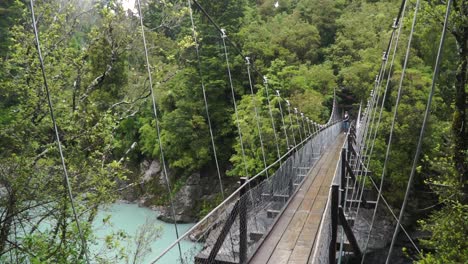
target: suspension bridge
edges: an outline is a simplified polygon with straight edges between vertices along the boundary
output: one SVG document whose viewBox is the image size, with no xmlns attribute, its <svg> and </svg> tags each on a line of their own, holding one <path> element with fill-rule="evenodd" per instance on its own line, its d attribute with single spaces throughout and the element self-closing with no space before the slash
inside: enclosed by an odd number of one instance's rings
<svg viewBox="0 0 468 264">
<path fill-rule="evenodd" d="M 419 0 L 413 8 L 412 22 L 395 104 L 393 117 L 386 146 L 386 153 L 379 184 L 370 170 L 370 161 L 373 157 L 375 139 L 381 128 L 380 124 L 393 68 L 401 38 L 403 21 L 410 8 L 406 0 L 402 1 L 398 14 L 391 27 L 392 33 L 382 59 L 380 71 L 376 77 L 375 84 L 365 108 L 360 108 L 350 128 L 343 131 L 342 113 L 335 94 L 330 116 L 326 123 L 320 125 L 304 115 L 277 91 L 269 91 L 268 78 L 255 68 L 251 59 L 242 52 L 215 21 L 196 0 L 189 1 L 190 18 L 207 120 L 220 188 L 224 200 L 214 209 L 184 234 L 179 234 L 175 220 L 173 225 L 178 238 L 150 263 L 170 263 L 167 256 L 175 256 L 180 263 L 334 263 L 353 258 L 364 264 L 379 204 L 383 203 L 394 217 L 396 225 L 386 261 L 390 263 L 397 235 L 402 231 L 418 253 L 419 249 L 401 222 L 419 156 L 437 75 L 451 1 L 447 2 L 445 26 L 443 30 L 425 115 L 404 201 L 397 216 L 387 202 L 382 192 L 398 109 L 418 11 Z M 223 51 L 236 119 L 236 126 L 244 164 L 246 155 L 237 110 L 236 96 L 232 76 L 227 42 L 244 59 L 251 96 L 255 97 L 253 73 L 262 77 L 266 99 L 254 106 L 255 118 L 264 169 L 255 175 L 240 178 L 238 188 L 230 195 L 225 194 L 217 156 L 202 68 L 195 23 L 193 18 L 192 3 L 214 25 L 219 32 L 223 45 Z M 157 133 L 160 138 L 159 116 L 153 86 L 153 82 L 140 2 L 137 0 L 150 89 Z M 266 104 L 276 144 L 276 149 L 266 149 L 260 122 L 261 104 Z M 38 52 L 60 155 L 62 150 L 47 83 L 34 13 L 34 4 L 31 0 L 31 8 Z M 362 208 L 374 211 L 366 233 L 358 232 L 354 225 L 362 217 L 359 213 Z M 164 159 L 164 145 L 159 143 L 164 175 L 169 194 L 171 187 Z M 61 154 L 65 178 L 68 184 L 69 196 L 73 206 L 73 197 L 65 161 Z M 276 152 L 278 158 L 272 164 L 266 164 L 266 152 Z M 279 111 L 281 118 L 276 123 L 272 112 L 273 108 Z M 287 141 L 286 148 L 282 149 L 278 143 L 280 136 Z M 194 242 L 189 247 L 180 245 L 184 239 Z M 173 197 L 169 196 L 174 217 Z M 79 222 L 75 212 L 75 219 L 80 233 Z M 83 247 L 86 248 L 86 241 L 82 239 Z M 277 98 L 274 106 L 272 98 Z"/>
</svg>

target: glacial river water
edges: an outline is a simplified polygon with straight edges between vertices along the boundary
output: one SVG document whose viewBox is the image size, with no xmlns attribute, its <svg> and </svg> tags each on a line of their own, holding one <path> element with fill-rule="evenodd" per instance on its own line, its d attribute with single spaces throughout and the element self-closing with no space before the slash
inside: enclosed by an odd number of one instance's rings
<svg viewBox="0 0 468 264">
<path fill-rule="evenodd" d="M 158 212 L 143 207 L 139 207 L 137 204 L 115 203 L 101 210 L 96 218 L 94 225 L 95 234 L 98 238 L 98 244 L 90 246 L 92 251 L 101 253 L 113 258 L 115 255 L 116 247 L 106 248 L 104 241 L 105 237 L 113 233 L 117 233 L 121 230 L 134 237 L 139 227 L 143 225 L 149 217 L 153 219 L 158 216 Z M 156 219 L 155 225 L 161 229 L 161 235 L 150 245 L 151 251 L 143 260 L 136 263 L 145 264 L 149 263 L 154 259 L 165 249 L 176 240 L 175 228 L 173 224 L 169 224 Z M 176 247 L 157 263 L 166 264 L 171 264 L 176 263 L 179 255 Z M 136 247 L 134 242 L 126 241 L 123 239 L 119 239 L 119 244 L 125 248 L 126 252 L 134 252 Z M 194 224 L 178 224 L 178 230 L 180 235 L 184 234 Z M 193 247 L 194 243 L 187 241 L 182 241 L 181 245 L 182 251 L 187 250 Z M 114 264 L 123 264 L 127 261 L 115 259 Z M 104 225 L 103 220 L 109 218 L 110 223 Z"/>
</svg>

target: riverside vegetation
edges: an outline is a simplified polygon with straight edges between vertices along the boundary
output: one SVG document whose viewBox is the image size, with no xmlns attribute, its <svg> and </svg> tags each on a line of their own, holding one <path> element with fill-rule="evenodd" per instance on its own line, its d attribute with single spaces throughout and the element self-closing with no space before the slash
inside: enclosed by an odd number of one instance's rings
<svg viewBox="0 0 468 264">
<path fill-rule="evenodd" d="M 124 9 L 118 0 L 36 0 L 35 5 L 45 65 L 78 211 L 85 239 L 89 244 L 97 241 L 91 225 L 101 207 L 120 198 L 119 188 L 142 181 L 141 163 L 160 159 L 159 143 L 163 145 L 174 194 L 183 188 L 187 179 L 198 173 L 201 183 L 212 183 L 193 209 L 200 217 L 220 200 L 206 115 L 204 107 L 187 2 L 178 0 L 142 1 L 145 28 L 161 125 L 161 142 L 157 141 L 138 15 Z M 341 105 L 356 117 L 359 102 L 365 102 L 373 86 L 400 2 L 395 0 L 281 0 L 276 7 L 274 0 L 198 0 L 209 14 L 223 27 L 244 53 L 251 57 L 257 69 L 268 76 L 271 91 L 276 90 L 315 121 L 322 122 L 329 114 L 335 88 Z M 37 56 L 28 0 L 5 0 L 0 2 L 0 251 L 1 263 L 84 263 L 84 253 L 73 217 L 64 181 Z M 408 253 L 408 258 L 418 263 L 462 263 L 468 260 L 468 204 L 468 179 L 466 98 L 468 67 L 468 1 L 454 0 L 437 89 L 405 225 L 424 234 L 418 241 L 423 250 L 422 254 Z M 422 1 L 404 85 L 404 89 L 396 126 L 384 193 L 396 209 L 401 204 L 419 131 L 428 92 L 445 10 L 445 1 Z M 244 171 L 220 35 L 196 8 L 194 17 L 200 42 L 201 62 L 222 176 L 231 190 Z M 248 174 L 253 175 L 262 169 L 263 163 L 257 141 L 252 99 L 243 58 L 235 55 L 235 49 L 229 45 L 232 71 L 247 159 Z M 405 48 L 401 43 L 389 86 L 391 94 L 387 100 L 371 166 L 376 176 L 380 174 Z M 145 182 L 143 188 L 128 189 L 152 197 L 148 205 L 164 205 L 168 201 L 166 188 L 154 177 Z M 267 109 L 264 103 L 261 118 L 268 164 L 277 158 Z M 261 76 L 254 75 L 257 93 L 254 100 L 266 102 Z M 109 248 L 120 247 L 119 241 L 127 235 L 116 233 L 106 239 Z M 101 264 L 113 261 L 96 253 L 90 257 Z M 118 258 L 139 262 L 122 249 Z M 275 121 L 280 124 L 279 108 L 275 106 L 273 110 Z M 400 41 L 406 43 L 408 29 L 406 25 Z M 415 1 L 409 1 L 407 14 L 411 13 Z M 272 105 L 278 105 L 278 98 L 271 95 Z M 280 139 L 281 148 L 286 148 L 285 139 Z M 411 24 L 407 18 L 402 23 Z"/>
</svg>

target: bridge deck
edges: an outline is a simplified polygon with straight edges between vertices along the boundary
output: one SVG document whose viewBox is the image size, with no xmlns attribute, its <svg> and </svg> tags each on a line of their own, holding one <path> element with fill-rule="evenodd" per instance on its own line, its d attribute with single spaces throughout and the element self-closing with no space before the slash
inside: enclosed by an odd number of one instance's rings
<svg viewBox="0 0 468 264">
<path fill-rule="evenodd" d="M 249 263 L 292 263 L 296 264 L 303 263 L 308 263 L 313 249 L 321 219 L 327 201 L 329 190 L 340 154 L 341 148 L 345 139 L 345 135 L 339 135 L 336 141 L 325 152 L 312 170 L 299 190 L 293 198 L 290 203 L 280 216 L 276 223 L 255 254 Z"/>
</svg>

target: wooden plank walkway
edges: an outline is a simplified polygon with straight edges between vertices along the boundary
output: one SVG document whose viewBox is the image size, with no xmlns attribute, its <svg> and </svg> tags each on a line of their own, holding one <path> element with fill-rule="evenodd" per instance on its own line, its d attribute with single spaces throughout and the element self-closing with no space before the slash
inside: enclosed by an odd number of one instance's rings
<svg viewBox="0 0 468 264">
<path fill-rule="evenodd" d="M 272 264 L 289 263 L 293 264 L 308 263 L 310 255 L 311 256 L 322 215 L 326 205 L 329 191 L 344 140 L 345 136 L 340 134 L 336 140 L 321 157 L 309 174 L 304 183 L 285 209 L 250 261 L 249 263 L 265 263 Z"/>
</svg>

